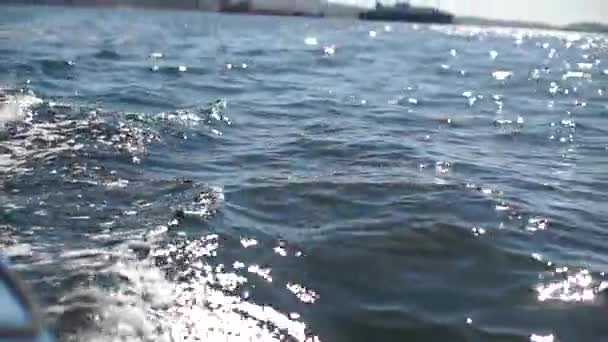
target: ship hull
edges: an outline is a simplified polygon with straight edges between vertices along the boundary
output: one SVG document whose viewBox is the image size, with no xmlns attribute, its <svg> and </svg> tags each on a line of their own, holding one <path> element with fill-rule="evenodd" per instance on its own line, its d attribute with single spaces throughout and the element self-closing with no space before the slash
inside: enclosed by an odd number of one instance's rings
<svg viewBox="0 0 608 342">
<path fill-rule="evenodd" d="M 387 10 L 375 10 L 364 12 L 359 14 L 359 18 L 363 20 L 380 21 L 393 21 L 406 22 L 429 23 L 433 23 L 448 24 L 453 23 L 454 17 L 452 14 L 436 10 L 430 11 L 409 11 Z"/>
</svg>

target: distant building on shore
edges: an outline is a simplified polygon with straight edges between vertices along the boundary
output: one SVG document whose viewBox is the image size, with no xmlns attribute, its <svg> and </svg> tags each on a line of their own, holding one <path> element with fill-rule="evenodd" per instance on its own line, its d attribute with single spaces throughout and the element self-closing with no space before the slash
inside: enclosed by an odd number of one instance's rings
<svg viewBox="0 0 608 342">
<path fill-rule="evenodd" d="M 314 16 L 323 16 L 323 8 L 322 1 L 316 0 L 219 0 L 219 12 L 232 12 L 262 14 Z"/>
<path fill-rule="evenodd" d="M 342 16 L 357 17 L 361 12 L 375 8 L 376 0 L 359 0 L 355 2 L 347 0 L 205 0 L 207 3 L 204 8 L 222 12 L 235 12 L 261 14 L 294 15 L 313 16 Z M 197 6 L 197 8 L 203 9 L 204 6 Z"/>
<path fill-rule="evenodd" d="M 347 0 L 0 0 L 0 4 L 41 5 L 106 7 L 126 7 L 159 8 L 194 10 L 221 12 L 232 12 L 262 14 L 291 15 L 318 16 L 344 16 L 357 17 L 360 12 L 375 8 L 375 0 L 359 0 L 355 2 Z"/>
</svg>

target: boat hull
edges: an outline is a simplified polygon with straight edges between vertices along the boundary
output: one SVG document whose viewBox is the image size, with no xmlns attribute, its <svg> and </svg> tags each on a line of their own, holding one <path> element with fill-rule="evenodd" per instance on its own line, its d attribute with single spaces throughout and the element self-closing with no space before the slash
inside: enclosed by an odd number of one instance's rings
<svg viewBox="0 0 608 342">
<path fill-rule="evenodd" d="M 406 22 L 429 23 L 433 23 L 448 24 L 453 23 L 454 17 L 452 14 L 434 9 L 426 10 L 412 10 L 410 11 L 385 9 L 377 10 L 364 12 L 359 14 L 359 18 L 363 20 L 382 21 L 395 21 Z"/>
</svg>

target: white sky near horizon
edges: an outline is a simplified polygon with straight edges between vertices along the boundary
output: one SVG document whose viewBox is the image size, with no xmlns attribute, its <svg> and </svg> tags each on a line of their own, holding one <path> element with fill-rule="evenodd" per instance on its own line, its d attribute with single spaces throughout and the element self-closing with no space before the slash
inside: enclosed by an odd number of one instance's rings
<svg viewBox="0 0 608 342">
<path fill-rule="evenodd" d="M 474 16 L 494 19 L 513 20 L 536 21 L 557 25 L 561 25 L 578 22 L 597 22 L 608 24 L 608 0 L 411 0 L 411 4 L 437 6 L 458 15 L 465 16 Z M 375 0 L 328 0 L 330 1 L 367 7 L 375 4 Z M 390 4 L 396 0 L 382 0 L 383 3 Z"/>
</svg>

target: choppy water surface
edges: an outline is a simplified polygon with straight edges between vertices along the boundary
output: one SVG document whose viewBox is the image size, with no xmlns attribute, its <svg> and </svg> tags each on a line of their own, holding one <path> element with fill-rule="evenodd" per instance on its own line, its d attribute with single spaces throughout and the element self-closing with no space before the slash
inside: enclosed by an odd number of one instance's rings
<svg viewBox="0 0 608 342">
<path fill-rule="evenodd" d="M 607 339 L 605 285 L 608 260 L 608 135 L 608 37 L 594 34 L 373 23 L 124 10 L 88 10 L 3 7 L 0 16 L 0 83 L 4 89 L 0 135 L 1 211 L 0 241 L 2 249 L 33 288 L 44 307 L 48 321 L 62 341 L 483 341 L 603 341 Z"/>
</svg>

